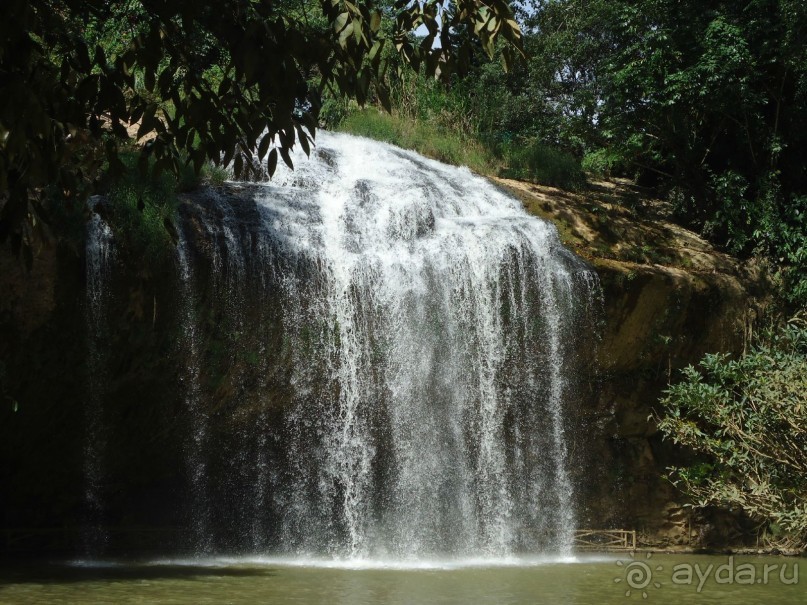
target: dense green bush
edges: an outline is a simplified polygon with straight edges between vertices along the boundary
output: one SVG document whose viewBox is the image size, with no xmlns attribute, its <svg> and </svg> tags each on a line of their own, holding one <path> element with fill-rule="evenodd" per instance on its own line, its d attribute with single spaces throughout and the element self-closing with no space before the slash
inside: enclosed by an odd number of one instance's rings
<svg viewBox="0 0 807 605">
<path fill-rule="evenodd" d="M 792 305 L 803 308 L 807 307 L 807 195 L 794 196 L 787 205 L 773 192 L 765 201 L 761 215 L 753 235 L 761 253 L 775 260 L 779 268 L 782 295 Z"/>
<path fill-rule="evenodd" d="M 807 546 L 807 321 L 803 318 L 794 320 L 741 358 L 733 360 L 724 355 L 708 355 L 695 367 L 685 368 L 682 382 L 669 387 L 662 401 L 665 414 L 658 426 L 666 437 L 695 451 L 699 461 L 689 466 L 670 469 L 670 478 L 692 501 L 693 506 L 703 508 L 712 506 L 742 510 L 751 517 L 766 525 L 770 533 L 789 545 L 801 548 Z"/>
<path fill-rule="evenodd" d="M 121 158 L 126 168 L 124 174 L 113 182 L 106 194 L 109 203 L 105 206 L 106 219 L 114 231 L 119 234 L 119 240 L 133 257 L 142 259 L 147 266 L 155 267 L 173 258 L 173 223 L 177 206 L 177 193 L 193 188 L 198 182 L 190 168 L 178 178 L 166 172 L 154 178 L 152 171 L 146 178 L 141 174 L 137 166 L 138 156 L 135 152 L 122 154 Z"/>
<path fill-rule="evenodd" d="M 802 42 L 807 35 L 807 4 L 799 0 L 760 0 L 744 4 L 720 0 L 549 0 L 525 16 L 533 34 L 525 45 L 534 52 L 528 67 L 537 82 L 544 82 L 544 112 L 552 114 L 562 130 L 555 136 L 587 155 L 586 169 L 608 167 L 596 150 L 602 150 L 631 176 L 672 201 L 678 222 L 700 232 L 732 254 L 765 256 L 780 270 L 785 298 L 795 306 L 807 306 L 807 273 L 803 250 L 807 249 L 804 197 L 807 193 L 807 46 Z"/>
<path fill-rule="evenodd" d="M 624 172 L 624 167 L 620 156 L 607 148 L 601 148 L 586 153 L 581 161 L 581 166 L 584 171 L 596 178 L 607 178 L 620 172 Z"/>
<path fill-rule="evenodd" d="M 579 161 L 570 154 L 550 147 L 537 140 L 521 142 L 514 142 L 504 146 L 504 154 L 507 164 L 504 174 L 509 177 L 572 190 L 581 188 L 585 183 L 585 177 Z"/>
</svg>

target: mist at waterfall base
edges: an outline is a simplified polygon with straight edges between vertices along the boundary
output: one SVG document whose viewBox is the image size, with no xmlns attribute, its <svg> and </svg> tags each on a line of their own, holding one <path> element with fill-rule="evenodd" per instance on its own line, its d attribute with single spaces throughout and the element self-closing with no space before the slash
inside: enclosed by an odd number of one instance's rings
<svg viewBox="0 0 807 605">
<path fill-rule="evenodd" d="M 519 202 L 466 169 L 447 166 L 387 145 L 346 135 L 320 133 L 310 158 L 294 154 L 295 171 L 283 168 L 267 183 L 232 185 L 193 199 L 180 208 L 176 265 L 176 355 L 181 396 L 181 472 L 175 489 L 186 533 L 181 546 L 200 558 L 229 554 L 291 558 L 304 561 L 511 561 L 520 557 L 569 556 L 576 521 L 576 486 L 580 473 L 570 444 L 575 437 L 581 358 L 589 353 L 597 286 L 596 275 L 561 245 L 553 226 L 526 213 Z M 89 497 L 97 515 L 103 508 L 103 458 L 115 444 L 99 440 L 87 464 Z M 100 396 L 89 398 L 87 433 L 102 434 Z M 88 321 L 103 321 L 95 306 L 89 305 Z M 90 234 L 87 246 L 99 246 L 99 236 Z M 89 229 L 107 228 L 95 218 Z"/>
</svg>

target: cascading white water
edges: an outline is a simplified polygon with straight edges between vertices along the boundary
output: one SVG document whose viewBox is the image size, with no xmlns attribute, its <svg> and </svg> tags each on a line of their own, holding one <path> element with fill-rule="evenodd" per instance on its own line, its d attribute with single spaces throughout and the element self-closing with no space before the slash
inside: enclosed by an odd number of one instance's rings
<svg viewBox="0 0 807 605">
<path fill-rule="evenodd" d="M 575 521 L 573 489 L 568 467 L 565 406 L 569 404 L 567 335 L 574 332 L 577 309 L 588 304 L 593 273 L 561 246 L 553 226 L 526 213 L 519 202 L 463 168 L 451 167 L 384 144 L 349 136 L 320 133 L 313 159 L 294 155 L 296 171 L 280 169 L 272 181 L 261 186 L 256 201 L 282 301 L 284 340 L 290 347 L 293 397 L 281 428 L 285 461 L 277 461 L 270 488 L 275 518 L 279 520 L 279 549 L 288 553 L 353 557 L 500 556 L 522 552 L 569 550 Z M 237 258 L 234 241 L 227 237 L 228 258 Z"/>
<path fill-rule="evenodd" d="M 182 378 L 184 386 L 184 403 L 190 419 L 190 434 L 184 446 L 185 458 L 190 486 L 190 506 L 188 512 L 192 521 L 192 538 L 194 547 L 199 554 L 209 552 L 211 547 L 211 537 L 208 474 L 206 454 L 208 423 L 208 414 L 202 402 L 200 384 L 201 356 L 193 269 L 189 258 L 187 237 L 181 227 L 178 231 L 177 254 L 181 284 L 181 348 L 184 365 Z"/>
<path fill-rule="evenodd" d="M 107 437 L 105 428 L 103 403 L 106 383 L 106 353 L 105 349 L 109 278 L 114 251 L 112 230 L 98 214 L 93 213 L 86 227 L 85 263 L 86 279 L 86 302 L 85 309 L 87 329 L 87 395 L 84 406 L 85 432 L 83 457 L 84 477 L 85 523 L 87 527 L 83 537 L 85 553 L 99 553 L 108 539 L 103 527 L 104 505 L 102 489 L 104 470 L 103 457 L 106 446 Z"/>
<path fill-rule="evenodd" d="M 526 213 L 520 203 L 477 175 L 383 144 L 351 136 L 321 133 L 312 158 L 294 154 L 295 172 L 281 167 L 271 182 L 203 193 L 184 206 L 177 249 L 179 287 L 177 359 L 186 419 L 176 418 L 186 440 L 183 447 L 189 487 L 184 504 L 197 555 L 224 550 L 299 556 L 418 561 L 437 558 L 500 558 L 523 553 L 567 553 L 576 521 L 573 471 L 568 442 L 581 331 L 591 304 L 596 275 L 560 244 L 554 226 Z M 112 231 L 96 213 L 87 227 L 86 269 L 89 385 L 86 406 L 85 472 L 88 533 L 84 549 L 95 554 L 103 551 L 105 416 L 107 318 L 113 245 Z"/>
</svg>

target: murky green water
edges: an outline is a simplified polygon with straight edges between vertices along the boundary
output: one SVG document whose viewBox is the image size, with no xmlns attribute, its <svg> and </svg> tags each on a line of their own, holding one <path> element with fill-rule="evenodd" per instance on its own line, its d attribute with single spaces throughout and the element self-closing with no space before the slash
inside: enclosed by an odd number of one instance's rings
<svg viewBox="0 0 807 605">
<path fill-rule="evenodd" d="M 807 601 L 807 559 L 674 555 L 637 555 L 635 559 L 614 556 L 580 557 L 562 562 L 537 559 L 501 561 L 420 562 L 412 565 L 363 562 L 287 561 L 255 558 L 109 563 L 14 565 L 0 569 L 0 604 L 60 603 L 156 603 L 173 604 L 242 603 L 355 605 L 368 604 L 581 604 L 604 605 L 640 602 L 663 604 L 709 603 L 743 605 L 804 605 Z"/>
</svg>

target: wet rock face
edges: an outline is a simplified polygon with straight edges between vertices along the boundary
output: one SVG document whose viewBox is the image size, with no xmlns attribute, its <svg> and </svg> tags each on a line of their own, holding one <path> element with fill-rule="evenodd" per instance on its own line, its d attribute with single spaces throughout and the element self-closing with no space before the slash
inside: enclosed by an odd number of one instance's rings
<svg viewBox="0 0 807 605">
<path fill-rule="evenodd" d="M 609 259 L 588 258 L 600 277 L 601 311 L 596 364 L 582 352 L 577 360 L 576 405 L 567 432 L 573 460 L 572 478 L 577 487 L 579 526 L 637 528 L 646 542 L 662 545 L 693 545 L 721 538 L 715 531 L 701 528 L 702 519 L 683 514 L 681 495 L 662 476 L 666 467 L 681 461 L 682 452 L 662 440 L 651 417 L 659 411 L 657 403 L 664 388 L 682 367 L 697 362 L 706 352 L 742 352 L 760 314 L 764 313 L 766 283 L 764 278 L 719 255 L 716 268 L 698 271 L 660 265 L 645 265 Z M 198 294 L 200 308 L 209 314 L 208 357 L 212 370 L 202 380 L 211 398 L 215 419 L 211 430 L 223 444 L 232 423 L 250 426 L 259 407 L 259 392 L 270 393 L 278 414 L 270 422 L 280 422 L 281 410 L 292 403 L 294 387 L 289 368 L 296 366 L 280 325 L 284 319 L 277 314 L 273 333 L 270 354 L 257 380 L 248 359 L 260 349 L 258 334 L 241 329 L 237 357 L 216 357 L 238 329 L 226 315 L 227 304 L 216 292 L 216 281 L 227 284 L 227 266 L 236 267 L 242 261 L 228 257 L 227 236 L 221 225 L 238 225 L 238 236 L 256 255 L 261 249 L 261 219 L 249 201 L 255 190 L 248 188 L 200 192 L 180 207 L 198 269 L 197 284 L 207 284 Z M 265 323 L 267 310 L 281 308 L 278 292 L 266 291 L 258 301 L 242 295 L 243 309 L 242 326 Z M 330 380 L 324 368 L 310 367 L 309 372 L 320 372 L 318 380 L 325 383 Z M 261 281 L 257 267 L 243 269 L 252 281 Z M 712 519 L 709 526 L 731 525 L 730 520 Z M 222 201 L 234 212 L 229 218 L 221 214 Z M 229 406 L 239 392 L 242 402 L 237 410 Z M 237 458 L 238 444 L 234 442 L 227 446 Z M 591 341 L 583 338 L 576 346 L 591 347 Z M 698 250 L 703 263 L 709 262 L 705 251 Z M 235 476 L 248 476 L 245 465 Z M 231 289 L 240 285 L 230 280 Z"/>
<path fill-rule="evenodd" d="M 596 429 L 590 446 L 599 452 L 594 457 L 604 479 L 591 489 L 592 518 L 607 526 L 622 526 L 641 530 L 643 542 L 660 545 L 699 546 L 707 541 L 726 540 L 715 532 L 698 529 L 704 519 L 682 512 L 683 498 L 663 476 L 666 468 L 684 462 L 685 454 L 671 443 L 662 440 L 653 417 L 661 412 L 658 402 L 663 391 L 685 365 L 696 364 L 706 353 L 723 352 L 739 354 L 744 350 L 766 302 L 764 277 L 751 272 L 744 273 L 738 264 L 734 273 L 692 272 L 673 267 L 636 265 L 609 260 L 594 261 L 603 288 L 603 309 L 602 338 L 599 350 L 600 393 L 592 412 Z M 730 521 L 712 520 L 719 525 L 730 525 Z"/>
<path fill-rule="evenodd" d="M 764 272 L 715 250 L 704 239 L 672 222 L 669 203 L 652 199 L 626 181 L 595 183 L 585 193 L 572 193 L 537 185 L 496 178 L 497 183 L 522 200 L 527 210 L 554 222 L 565 245 L 596 268 L 602 289 L 602 309 L 596 390 L 584 413 L 585 446 L 591 454 L 589 471 L 582 483 L 583 523 L 593 527 L 621 527 L 640 530 L 645 542 L 663 545 L 696 545 L 737 540 L 727 527 L 739 528 L 743 521 L 734 518 L 690 519 L 683 524 L 679 508 L 684 499 L 663 476 L 667 467 L 684 462 L 686 454 L 660 437 L 652 417 L 660 412 L 658 402 L 662 392 L 683 366 L 697 363 L 706 352 L 742 353 L 771 303 L 771 286 Z"/>
<path fill-rule="evenodd" d="M 76 525 L 81 516 L 84 485 L 83 460 L 86 426 L 83 412 L 88 390 L 88 340 L 85 260 L 74 242 L 64 239 L 40 248 L 30 275 L 3 271 L 1 279 L 3 292 L 28 292 L 27 299 L 15 294 L 3 300 L 8 304 L 0 320 L 0 363 L 5 371 L 1 378 L 0 433 L 3 463 L 0 470 L 3 495 L 1 516 L 5 527 L 46 527 Z M 113 467 L 135 459 L 156 471 L 147 479 L 142 470 L 131 473 L 131 481 L 158 485 L 171 471 L 168 453 L 172 444 L 155 425 L 171 415 L 172 369 L 165 363 L 170 314 L 162 311 L 171 309 L 170 292 L 158 274 L 144 275 L 136 261 L 127 270 L 117 271 L 110 284 L 109 331 L 104 337 L 104 349 L 110 351 L 103 363 L 111 378 L 106 395 L 115 404 L 106 411 L 123 419 L 121 430 L 105 436 L 120 446 L 109 462 Z M 165 389 L 161 405 L 148 409 L 141 393 L 153 389 Z M 145 490 L 134 505 L 154 512 L 157 508 Z M 15 263 L 6 248 L 1 251 L 3 265 Z M 130 259 L 116 259 L 116 269 L 122 268 Z M 123 478 L 117 475 L 110 490 L 115 491 Z"/>
<path fill-rule="evenodd" d="M 280 424 L 304 383 L 325 385 L 321 392 L 307 391 L 308 405 L 315 406 L 318 397 L 341 398 L 340 387 L 324 362 L 305 363 L 299 345 L 313 348 L 329 328 L 312 321 L 295 324 L 297 342 L 289 342 L 282 288 L 290 257 L 280 258 L 272 251 L 298 244 L 289 230 L 284 241 L 267 240 L 266 220 L 287 221 L 286 216 L 255 205 L 256 185 L 201 190 L 181 198 L 177 232 L 192 270 L 187 274 L 174 250 L 160 267 L 148 267 L 124 246 L 116 257 L 109 292 L 104 416 L 111 431 L 104 439 L 114 445 L 104 463 L 105 522 L 113 526 L 145 525 L 180 528 L 185 532 L 171 543 L 199 544 L 203 527 L 189 528 L 188 517 L 206 518 L 219 548 L 262 547 L 282 539 L 280 515 L 257 515 L 271 496 L 271 483 L 256 480 L 255 467 L 274 482 L 306 456 L 303 445 L 312 444 L 313 455 L 321 455 L 323 443 L 319 424 L 302 427 L 292 456 L 272 427 Z M 601 288 L 599 342 L 595 348 L 590 325 L 572 330 L 574 321 L 564 327 L 568 358 L 578 368 L 566 386 L 574 392 L 565 422 L 569 477 L 574 486 L 578 527 L 621 527 L 643 531 L 644 540 L 664 544 L 687 544 L 712 538 L 682 511 L 680 497 L 661 476 L 665 467 L 679 461 L 682 454 L 660 438 L 651 419 L 662 391 L 679 368 L 697 361 L 705 352 L 742 352 L 764 299 L 765 282 L 736 263 L 697 244 L 697 267 L 669 266 L 595 256 L 575 248 L 598 273 Z M 86 395 L 85 260 L 67 247 L 42 250 L 29 277 L 4 250 L 0 254 L 3 299 L 0 303 L 0 397 L 1 484 L 8 495 L 0 505 L 6 527 L 69 525 L 80 521 L 82 512 L 82 409 Z M 429 236 L 439 221 L 433 212 L 418 212 L 391 222 L 385 236 L 406 242 Z M 203 488 L 187 467 L 195 446 L 217 451 L 202 470 L 213 507 L 193 510 L 187 496 Z M 295 265 L 300 309 L 310 312 L 322 266 L 302 261 Z M 204 412 L 202 425 L 190 420 L 188 382 L 196 380 Z M 361 212 L 376 203 L 362 181 L 355 189 Z M 345 226 L 356 250 L 364 243 L 355 224 Z M 295 176 L 303 188 L 316 186 L 317 181 L 301 173 Z M 284 200 L 290 212 L 303 208 L 303 200 Z M 367 355 L 379 355 L 388 344 L 376 342 Z M 436 382 L 429 387 L 438 401 L 445 399 Z M 318 490 L 315 476 L 300 489 Z M 527 438 L 515 433 L 510 419 L 508 439 Z M 552 475 L 553 469 L 536 469 L 535 476 Z M 529 329 L 546 329 L 539 317 Z M 563 201 L 555 200 L 565 213 L 573 212 Z M 380 422 L 373 431 L 392 430 Z M 390 453 L 382 464 L 396 464 Z"/>
<path fill-rule="evenodd" d="M 97 446 L 98 480 L 93 498 L 103 502 L 94 513 L 113 530 L 108 537 L 110 550 L 138 547 L 129 529 L 146 526 L 170 528 L 165 545 L 175 548 L 187 545 L 188 475 L 185 462 L 190 432 L 186 398 L 188 353 L 182 331 L 186 322 L 181 270 L 172 247 L 161 262 L 150 265 L 127 240 L 126 232 L 115 231 L 115 253 L 109 259 L 103 307 L 90 309 L 88 266 L 80 243 L 64 239 L 40 250 L 29 275 L 5 247 L 0 252 L 0 291 L 0 387 L 0 528 L 74 527 L 87 523 L 86 462 L 88 447 Z M 188 251 L 196 268 L 190 305 L 196 322 L 201 371 L 196 375 L 210 417 L 210 443 L 223 451 L 214 472 L 233 481 L 221 481 L 217 496 L 226 502 L 236 483 L 245 483 L 239 469 L 255 460 L 243 460 L 242 428 L 255 424 L 251 406 L 271 388 L 273 407 L 286 406 L 289 364 L 279 359 L 284 349 L 272 329 L 280 324 L 268 315 L 273 303 L 265 290 L 251 288 L 239 315 L 230 314 L 220 291 L 229 287 L 239 296 L 247 284 L 227 282 L 226 265 L 236 260 L 228 258 L 223 226 L 209 233 L 198 227 L 204 221 L 222 226 L 232 219 L 243 231 L 240 235 L 252 247 L 255 205 L 246 203 L 249 192 L 203 190 L 181 202 L 178 222 L 188 234 Z M 45 536 L 20 548 L 81 550 L 81 536 L 72 531 Z M 96 390 L 99 432 L 88 431 L 85 410 L 91 392 Z M 211 201 L 230 195 L 234 216 L 220 216 L 221 205 Z M 91 384 L 90 372 L 103 375 L 103 384 Z M 89 315 L 105 326 L 98 332 L 90 324 Z M 247 324 L 264 326 L 268 333 L 246 329 Z M 270 352 L 259 356 L 258 341 Z M 160 548 L 159 539 L 149 547 Z"/>
<path fill-rule="evenodd" d="M 74 345 L 83 338 L 80 307 L 83 294 L 83 268 L 78 259 L 65 248 L 43 248 L 37 255 L 31 272 L 4 246 L 0 254 L 0 406 L 0 493 L 1 519 L 7 523 L 26 522 L 33 517 L 36 523 L 45 523 L 49 509 L 64 506 L 56 495 L 81 478 L 81 455 L 73 447 L 70 435 L 80 431 L 81 418 L 59 408 L 79 401 L 81 386 L 77 378 L 83 365 Z M 50 473 L 46 480 L 31 473 L 32 463 L 38 468 L 64 469 L 60 477 Z M 43 502 L 44 506 L 32 506 L 26 502 Z M 31 508 L 40 508 L 31 516 Z"/>
</svg>

